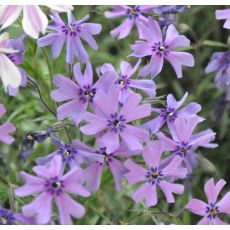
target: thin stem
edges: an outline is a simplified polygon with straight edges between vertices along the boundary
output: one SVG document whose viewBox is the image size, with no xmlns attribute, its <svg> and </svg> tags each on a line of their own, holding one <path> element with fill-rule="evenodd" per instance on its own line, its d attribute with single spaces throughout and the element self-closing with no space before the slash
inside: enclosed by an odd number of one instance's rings
<svg viewBox="0 0 230 230">
<path fill-rule="evenodd" d="M 9 188 L 10 186 L 10 184 L 5 177 L 0 174 L 0 182 L 2 182 L 5 186 Z"/>
<path fill-rule="evenodd" d="M 16 209 L 14 203 L 14 189 L 10 186 L 8 189 L 8 196 L 11 210 L 13 211 L 11 212 L 16 212 Z"/>
<path fill-rule="evenodd" d="M 39 95 L 39 97 L 41 101 L 41 102 L 44 106 L 52 115 L 56 117 L 56 113 L 50 108 L 44 100 L 39 87 L 37 83 L 31 78 L 28 76 L 29 83 L 35 87 Z"/>
</svg>

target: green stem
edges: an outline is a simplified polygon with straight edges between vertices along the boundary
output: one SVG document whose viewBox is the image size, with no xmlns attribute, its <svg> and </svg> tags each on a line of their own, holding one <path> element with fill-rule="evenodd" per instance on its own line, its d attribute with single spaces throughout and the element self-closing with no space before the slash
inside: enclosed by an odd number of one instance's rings
<svg viewBox="0 0 230 230">
<path fill-rule="evenodd" d="M 8 196 L 11 210 L 13 211 L 11 212 L 16 212 L 16 209 L 14 203 L 14 189 L 10 186 L 8 189 Z"/>
<path fill-rule="evenodd" d="M 28 76 L 28 79 L 29 83 L 35 87 L 39 95 L 40 100 L 41 102 L 44 106 L 52 115 L 56 117 L 56 113 L 52 110 L 44 100 L 39 87 L 37 83 L 31 78 Z"/>
<path fill-rule="evenodd" d="M 0 174 L 0 182 L 2 182 L 5 186 L 9 188 L 10 186 L 10 184 L 5 177 Z"/>
</svg>

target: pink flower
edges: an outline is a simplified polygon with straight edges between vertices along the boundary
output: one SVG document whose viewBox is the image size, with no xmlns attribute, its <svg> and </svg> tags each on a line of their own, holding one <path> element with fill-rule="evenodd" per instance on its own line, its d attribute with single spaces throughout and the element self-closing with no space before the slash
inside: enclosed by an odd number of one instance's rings
<svg viewBox="0 0 230 230">
<path fill-rule="evenodd" d="M 186 209 L 187 209 L 191 212 L 203 217 L 198 223 L 198 224 L 207 225 L 214 225 L 225 224 L 224 222 L 219 219 L 218 215 L 221 213 L 230 214 L 230 192 L 228 192 L 218 203 L 217 200 L 218 196 L 220 192 L 226 183 L 223 179 L 219 180 L 216 184 L 215 186 L 213 177 L 206 182 L 204 189 L 208 202 L 209 203 L 206 203 L 198 199 L 191 199 L 187 205 L 186 204 Z"/>
<path fill-rule="evenodd" d="M 5 5 L 0 7 L 0 19 L 1 29 L 3 29 L 9 26 L 16 21 L 19 16 L 23 10 L 23 14 L 22 25 L 25 32 L 27 34 L 33 38 L 36 39 L 38 38 L 40 32 L 44 34 L 46 30 L 46 28 L 48 24 L 48 20 L 46 16 L 41 10 L 39 6 L 35 5 Z M 50 8 L 56 11 L 61 12 L 65 12 L 73 9 L 72 6 L 65 5 L 61 6 L 53 5 L 46 5 Z"/>
</svg>

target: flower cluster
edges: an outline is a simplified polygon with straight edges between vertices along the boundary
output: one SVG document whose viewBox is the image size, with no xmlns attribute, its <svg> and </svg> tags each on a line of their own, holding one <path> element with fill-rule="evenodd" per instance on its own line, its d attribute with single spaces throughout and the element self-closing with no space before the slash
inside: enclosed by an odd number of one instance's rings
<svg viewBox="0 0 230 230">
<path fill-rule="evenodd" d="M 157 99 L 157 84 L 152 80 L 163 71 L 164 59 L 172 65 L 177 78 L 182 78 L 182 66 L 194 67 L 195 61 L 191 53 L 177 50 L 190 47 L 190 40 L 179 33 L 174 23 L 162 19 L 164 14 L 174 14 L 185 11 L 186 6 L 112 6 L 113 11 L 105 11 L 105 18 L 125 18 L 121 25 L 111 31 L 111 37 L 122 39 L 128 36 L 133 26 L 137 26 L 139 39 L 129 46 L 133 53 L 129 55 L 138 58 L 133 65 L 125 59 L 121 60 L 119 71 L 110 63 L 102 63 L 94 72 L 90 57 L 81 41 L 87 43 L 92 49 L 97 50 L 98 46 L 93 36 L 101 33 L 102 25 L 98 23 L 86 23 L 90 16 L 88 15 L 79 20 L 74 19 L 73 6 L 48 6 L 51 10 L 50 15 L 51 21 L 49 25 L 47 17 L 38 6 L 0 6 L 0 18 L 1 30 L 12 25 L 23 10 L 22 25 L 25 33 L 17 39 L 10 40 L 7 32 L 0 34 L 0 75 L 5 89 L 10 96 L 17 95 L 19 86 L 27 87 L 27 83 L 37 88 L 42 103 L 55 117 L 56 123 L 45 130 L 28 132 L 22 140 L 21 157 L 28 160 L 36 145 L 50 139 L 55 150 L 49 153 L 45 152 L 35 159 L 36 165 L 32 168 L 33 174 L 23 171 L 19 174 L 25 183 L 15 188 L 15 195 L 24 201 L 24 197 L 28 197 L 19 211 L 9 210 L 0 206 L 0 224 L 73 224 L 74 219 L 82 218 L 87 211 L 84 206 L 76 201 L 79 196 L 86 198 L 97 192 L 103 182 L 102 177 L 105 166 L 111 172 L 116 191 L 120 191 L 126 186 L 138 184 L 138 188 L 132 194 L 132 198 L 136 204 L 144 200 L 147 208 L 158 206 L 160 202 L 160 190 L 168 203 L 176 202 L 175 195 L 183 195 L 186 185 L 185 180 L 193 174 L 198 166 L 198 148 L 215 148 L 219 145 L 213 143 L 216 134 L 211 128 L 199 132 L 195 130 L 205 119 L 198 114 L 202 107 L 196 102 L 185 103 L 188 96 L 188 92 L 178 101 L 171 93 L 167 95 L 163 107 L 157 107 L 150 102 Z M 25 47 L 24 43 L 27 36 L 37 39 L 38 48 L 50 46 L 52 59 L 58 59 L 66 43 L 66 64 L 70 69 L 69 74 L 56 74 L 53 78 L 50 96 L 56 106 L 55 112 L 46 104 L 35 82 L 23 68 Z M 217 197 L 226 182 L 222 178 L 215 186 L 213 178 L 205 183 L 205 193 L 208 199 L 207 204 L 197 199 L 190 200 L 185 209 L 204 217 L 198 224 L 224 224 L 218 217 L 219 213 L 230 214 L 230 191 L 217 203 Z M 228 51 L 214 54 L 206 70 L 207 73 L 217 71 L 216 80 L 218 87 L 225 91 L 230 99 L 229 77 L 230 71 L 230 55 Z M 16 130 L 10 121 L 0 126 L 0 141 L 10 145 L 15 139 L 8 134 Z M 217 11 L 217 19 L 227 19 L 224 27 L 229 28 L 229 10 Z M 68 134 L 67 125 L 79 133 L 79 139 Z M 56 135 L 64 129 L 67 134 L 68 142 Z M 67 12 L 67 23 L 57 12 Z M 140 68 L 141 64 L 146 57 L 151 59 L 146 65 Z M 5 112 L 5 107 L 0 103 L 0 118 Z M 152 17 L 153 12 L 160 14 L 159 22 Z M 46 35 L 39 38 L 39 32 Z M 139 79 L 139 75 L 146 78 Z"/>
</svg>

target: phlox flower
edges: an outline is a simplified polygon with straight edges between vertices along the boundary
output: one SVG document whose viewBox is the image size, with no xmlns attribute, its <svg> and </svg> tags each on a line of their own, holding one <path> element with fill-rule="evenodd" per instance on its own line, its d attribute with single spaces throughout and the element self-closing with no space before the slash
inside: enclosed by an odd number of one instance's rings
<svg viewBox="0 0 230 230">
<path fill-rule="evenodd" d="M 16 65 L 14 64 L 8 56 L 18 52 L 19 51 L 8 47 L 9 38 L 9 34 L 5 32 L 0 35 L 0 75 L 3 85 L 4 88 L 7 92 L 8 87 L 17 88 L 20 86 L 22 79 L 21 73 L 20 72 Z"/>
<path fill-rule="evenodd" d="M 39 35 L 40 32 L 44 34 L 45 33 L 48 22 L 47 16 L 43 13 L 39 6 L 35 5 L 5 5 L 0 7 L 0 21 L 1 29 L 3 29 L 9 26 L 15 22 L 17 20 L 23 10 L 23 14 L 22 25 L 25 33 L 35 39 L 37 39 Z M 73 7 L 71 6 L 66 5 L 58 6 L 53 5 L 53 6 L 49 5 L 48 7 L 56 11 L 61 12 L 65 12 L 73 9 Z"/>
<path fill-rule="evenodd" d="M 226 98 L 229 102 L 230 98 L 230 51 L 226 51 L 228 52 L 214 52 L 209 63 L 205 70 L 206 73 L 209 73 L 214 71 L 216 72 L 215 79 L 217 86 L 220 90 L 226 93 Z"/>
<path fill-rule="evenodd" d="M 66 102 L 57 108 L 57 116 L 59 120 L 63 120 L 67 117 L 71 117 L 75 124 L 78 125 L 82 119 L 89 105 L 94 109 L 95 105 L 94 104 L 94 98 L 98 91 L 99 90 L 103 90 L 107 91 L 110 86 L 110 77 L 108 80 L 104 78 L 100 78 L 97 82 L 93 84 L 93 72 L 92 67 L 90 62 L 87 62 L 84 74 L 82 72 L 80 63 L 75 64 L 73 70 L 75 81 L 71 80 L 64 76 L 60 75 L 54 76 L 54 83 L 57 89 L 52 91 L 51 94 L 52 99 L 57 102 Z"/>
<path fill-rule="evenodd" d="M 219 194 L 223 188 L 226 183 L 223 179 L 220 179 L 215 185 L 213 177 L 205 183 L 204 190 L 207 198 L 208 204 L 203 201 L 198 199 L 191 199 L 187 205 L 186 204 L 186 209 L 193 213 L 203 217 L 198 223 L 198 224 L 203 225 L 220 225 L 227 224 L 220 220 L 218 216 L 221 213 L 230 214 L 230 192 L 229 192 L 219 201 L 217 201 Z"/>
<path fill-rule="evenodd" d="M 147 128 L 151 130 L 151 133 L 155 133 L 159 131 L 166 122 L 168 127 L 173 128 L 173 124 L 176 118 L 179 117 L 186 117 L 190 115 L 198 113 L 201 109 L 201 107 L 198 103 L 194 102 L 188 103 L 185 107 L 181 108 L 180 108 L 184 103 L 187 98 L 188 94 L 187 91 L 182 98 L 178 101 L 176 100 L 172 94 L 167 95 L 167 105 L 163 108 L 152 108 L 152 112 L 158 113 L 159 115 L 153 119 L 143 124 L 142 127 Z"/>
<path fill-rule="evenodd" d="M 182 194 L 184 190 L 184 186 L 180 184 L 173 183 L 168 181 L 168 177 L 181 178 L 185 178 L 187 169 L 180 166 L 182 159 L 178 156 L 173 159 L 168 165 L 161 167 L 161 157 L 164 149 L 159 141 L 153 141 L 148 143 L 146 147 L 143 150 L 142 155 L 147 166 L 147 169 L 137 164 L 130 159 L 125 161 L 124 166 L 130 171 L 124 175 L 130 185 L 132 185 L 141 182 L 145 182 L 133 193 L 132 197 L 135 202 L 139 202 L 144 199 L 147 207 L 155 206 L 158 202 L 157 193 L 157 188 L 160 188 L 163 192 L 165 196 L 168 203 L 174 203 L 175 201 L 173 193 L 178 194 Z"/>
<path fill-rule="evenodd" d="M 67 144 L 57 138 L 53 137 L 52 136 L 52 141 L 55 146 L 59 148 L 58 149 L 44 157 L 40 157 L 36 160 L 37 164 L 41 165 L 46 164 L 50 161 L 51 161 L 54 156 L 58 155 L 62 157 L 63 167 L 63 168 L 68 164 L 70 168 L 80 167 L 80 164 L 86 159 L 84 158 L 89 159 L 100 162 L 103 162 L 103 157 L 98 155 L 97 153 L 91 152 L 86 149 L 84 143 L 78 140 L 72 140 L 72 144 Z"/>
<path fill-rule="evenodd" d="M 105 17 L 108 18 L 116 18 L 123 17 L 127 18 L 122 22 L 122 24 L 117 27 L 110 32 L 111 36 L 113 37 L 117 37 L 118 39 L 122 39 L 128 36 L 133 26 L 136 25 L 140 38 L 142 33 L 141 26 L 141 22 L 143 23 L 147 23 L 147 14 L 153 10 L 154 6 L 146 5 L 131 5 L 129 6 L 115 5 L 113 6 L 112 7 L 113 11 L 106 11 L 105 13 Z"/>
<path fill-rule="evenodd" d="M 197 157 L 195 152 L 198 147 L 212 148 L 216 148 L 218 144 L 209 143 L 215 139 L 215 133 L 210 129 L 205 130 L 201 132 L 193 134 L 193 132 L 197 125 L 204 120 L 204 119 L 196 115 L 191 115 L 186 118 L 184 117 L 178 117 L 174 122 L 173 127 L 168 127 L 170 128 L 170 132 L 172 139 L 167 137 L 161 132 L 157 133 L 158 138 L 164 146 L 166 150 L 171 151 L 171 156 L 167 158 L 168 161 L 172 160 L 176 156 L 181 156 L 183 165 L 188 169 L 188 173 L 191 173 L 193 168 L 197 166 Z"/>
<path fill-rule="evenodd" d="M 68 23 L 66 24 L 60 17 L 57 13 L 52 15 L 54 21 L 47 27 L 52 30 L 49 34 L 39 39 L 37 43 L 39 47 L 51 46 L 51 51 L 53 58 L 57 58 L 60 54 L 65 42 L 66 42 L 66 62 L 70 64 L 74 64 L 74 57 L 76 56 L 79 62 L 83 62 L 85 63 L 89 60 L 88 54 L 83 45 L 80 39 L 82 39 L 93 49 L 95 50 L 99 47 L 93 37 L 93 35 L 99 34 L 102 28 L 101 24 L 95 23 L 84 23 L 89 19 L 89 15 L 87 15 L 80 20 L 76 21 L 72 13 L 68 11 Z"/>
<path fill-rule="evenodd" d="M 139 60 L 133 68 L 130 63 L 126 61 L 122 61 L 120 65 L 120 71 L 118 74 L 117 72 L 111 64 L 107 63 L 101 66 L 98 70 L 102 74 L 99 78 L 109 78 L 111 79 L 111 83 L 120 86 L 120 90 L 119 101 L 123 104 L 128 96 L 131 92 L 135 92 L 131 89 L 139 89 L 151 97 L 155 97 L 156 93 L 156 85 L 154 81 L 153 80 L 141 79 L 133 79 L 133 76 L 137 70 L 140 64 L 141 60 Z M 113 78 L 110 76 L 113 75 Z"/>
<path fill-rule="evenodd" d="M 132 56 L 140 58 L 148 56 L 151 56 L 150 62 L 141 70 L 140 75 L 144 77 L 151 73 L 152 78 L 156 77 L 161 71 L 163 67 L 164 58 L 170 63 L 175 71 L 178 78 L 182 78 L 182 65 L 193 67 L 194 65 L 194 60 L 193 56 L 189 53 L 185 52 L 176 51 L 176 49 L 182 47 L 186 47 L 190 45 L 190 41 L 183 35 L 179 35 L 174 25 L 170 25 L 167 29 L 165 39 L 163 40 L 162 33 L 158 22 L 149 17 L 147 25 L 143 24 L 141 25 L 143 35 L 142 40 L 139 40 L 129 47 L 134 51 L 130 56 Z"/>
<path fill-rule="evenodd" d="M 107 153 L 111 153 L 118 148 L 121 140 L 125 142 L 130 150 L 142 149 L 142 145 L 141 141 L 149 141 L 149 132 L 142 128 L 129 124 L 133 121 L 149 116 L 151 111 L 151 107 L 149 104 L 139 105 L 142 98 L 140 94 L 130 93 L 125 102 L 121 107 L 119 101 L 119 96 L 120 88 L 114 87 L 109 90 L 108 94 L 107 94 L 101 90 L 97 92 L 94 98 L 94 102 L 98 109 L 98 113 L 93 113 L 87 112 L 84 117 L 84 120 L 89 123 L 80 128 L 81 132 L 87 135 L 93 135 L 98 134 L 97 139 L 98 144 L 106 147 Z"/>
<path fill-rule="evenodd" d="M 14 125 L 10 122 L 7 122 L 1 125 L 0 126 L 0 141 L 6 144 L 11 144 L 14 140 L 14 138 L 13 137 L 9 135 L 9 133 L 14 132 L 16 129 Z M 6 110 L 4 105 L 2 104 L 0 104 L 0 118 L 5 114 Z"/>
<path fill-rule="evenodd" d="M 226 19 L 226 22 L 225 22 L 223 27 L 227 29 L 230 29 L 230 9 L 226 9 L 222 10 L 216 10 L 215 15 L 216 13 L 216 19 L 220 20 L 225 19 Z"/>
<path fill-rule="evenodd" d="M 25 172 L 21 172 L 21 176 L 25 182 L 25 185 L 16 189 L 15 190 L 15 194 L 20 197 L 24 197 L 29 196 L 33 194 L 39 194 L 30 204 L 23 206 L 22 210 L 23 214 L 27 217 L 35 217 L 37 224 L 46 224 L 50 221 L 52 213 L 52 206 L 53 200 L 57 207 L 59 214 L 60 224 L 72 224 L 71 216 L 77 218 L 81 218 L 85 212 L 85 208 L 80 204 L 71 198 L 67 193 L 72 193 L 81 196 L 86 197 L 90 196 L 90 194 L 81 183 L 82 171 L 78 168 L 73 169 L 67 173 L 63 175 L 63 171 L 62 162 L 61 156 L 55 156 L 51 161 L 48 166 L 37 166 L 33 167 L 33 171 L 37 174 L 37 176 L 33 176 Z"/>
</svg>

